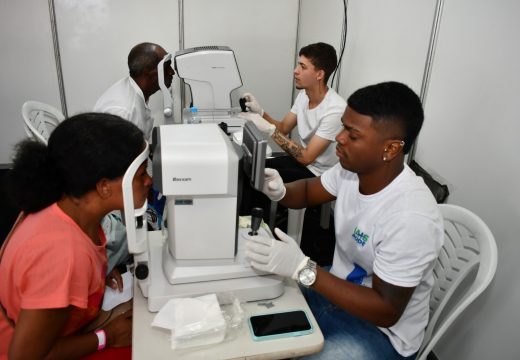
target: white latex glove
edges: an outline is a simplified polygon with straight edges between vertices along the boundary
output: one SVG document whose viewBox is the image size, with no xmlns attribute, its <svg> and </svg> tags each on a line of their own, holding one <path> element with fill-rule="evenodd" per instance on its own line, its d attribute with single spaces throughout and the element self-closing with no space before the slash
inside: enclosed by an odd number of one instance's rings
<svg viewBox="0 0 520 360">
<path fill-rule="evenodd" d="M 302 251 L 294 239 L 289 236 L 276 227 L 275 233 L 281 241 L 267 237 L 257 236 L 251 236 L 246 242 L 246 250 L 245 255 L 250 261 L 252 267 L 259 270 L 291 278 L 295 280 L 297 279 L 299 271 L 305 267 L 309 259 Z"/>
<path fill-rule="evenodd" d="M 277 170 L 269 168 L 264 168 L 264 182 L 262 192 L 267 196 L 273 201 L 279 201 L 284 197 L 286 193 L 286 189 L 283 181 Z"/>
<path fill-rule="evenodd" d="M 242 97 L 246 100 L 245 104 L 249 111 L 255 113 L 260 114 L 258 115 L 263 116 L 264 112 L 263 108 L 261 106 L 253 95 L 254 94 L 248 93 L 244 93 Z"/>
<path fill-rule="evenodd" d="M 258 129 L 263 133 L 269 136 L 271 136 L 274 132 L 276 128 L 277 127 L 273 124 L 272 124 L 263 118 L 258 114 L 250 112 L 242 112 L 237 115 L 240 118 L 253 122 Z"/>
</svg>

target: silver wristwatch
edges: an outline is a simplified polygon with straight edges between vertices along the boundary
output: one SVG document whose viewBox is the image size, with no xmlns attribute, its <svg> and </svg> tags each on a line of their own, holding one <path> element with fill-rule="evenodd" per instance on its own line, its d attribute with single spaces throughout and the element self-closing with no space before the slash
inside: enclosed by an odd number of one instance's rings
<svg viewBox="0 0 520 360">
<path fill-rule="evenodd" d="M 309 259 L 307 263 L 303 269 L 299 271 L 297 280 L 299 284 L 305 287 L 309 287 L 313 285 L 315 283 L 317 276 L 317 266 L 316 262 L 315 262 L 310 259 Z"/>
</svg>

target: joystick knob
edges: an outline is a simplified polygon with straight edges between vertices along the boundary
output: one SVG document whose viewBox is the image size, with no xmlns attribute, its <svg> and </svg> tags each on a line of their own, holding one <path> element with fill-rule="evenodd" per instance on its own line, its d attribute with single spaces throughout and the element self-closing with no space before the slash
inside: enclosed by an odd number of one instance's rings
<svg viewBox="0 0 520 360">
<path fill-rule="evenodd" d="M 263 218 L 263 209 L 258 207 L 256 207 L 251 210 L 251 232 L 249 232 L 250 237 L 258 234 L 258 230 L 260 226 L 261 222 Z"/>
</svg>

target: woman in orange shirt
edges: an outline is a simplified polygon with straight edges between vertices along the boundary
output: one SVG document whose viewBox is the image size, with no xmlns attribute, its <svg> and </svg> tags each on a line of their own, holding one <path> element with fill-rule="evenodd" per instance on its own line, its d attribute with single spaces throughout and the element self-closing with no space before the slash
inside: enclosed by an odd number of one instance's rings
<svg viewBox="0 0 520 360">
<path fill-rule="evenodd" d="M 106 240 L 100 225 L 101 218 L 111 211 L 123 209 L 122 178 L 129 165 L 146 147 L 142 132 L 134 125 L 114 115 L 95 113 L 88 113 L 74 116 L 62 122 L 52 133 L 47 146 L 34 140 L 25 140 L 18 145 L 8 183 L 9 191 L 24 214 L 2 249 L 0 264 L 0 302 L 2 309 L 0 316 L 0 359 L 78 358 L 106 347 L 122 347 L 131 345 L 131 314 L 121 315 L 99 331 L 83 334 L 81 329 L 95 318 L 99 311 L 104 292 L 107 261 L 105 250 Z M 133 180 L 134 207 L 142 207 L 152 182 L 146 171 L 146 160 L 139 168 Z"/>
</svg>

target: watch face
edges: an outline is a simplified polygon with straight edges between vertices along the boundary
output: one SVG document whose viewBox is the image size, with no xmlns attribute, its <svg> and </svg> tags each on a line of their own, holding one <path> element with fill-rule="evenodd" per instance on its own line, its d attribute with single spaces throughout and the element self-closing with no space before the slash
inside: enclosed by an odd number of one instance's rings
<svg viewBox="0 0 520 360">
<path fill-rule="evenodd" d="M 315 282 L 316 278 L 316 274 L 312 269 L 306 268 L 300 272 L 299 277 L 299 281 L 302 285 L 306 286 L 310 286 L 311 285 Z"/>
</svg>

